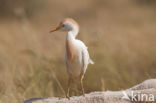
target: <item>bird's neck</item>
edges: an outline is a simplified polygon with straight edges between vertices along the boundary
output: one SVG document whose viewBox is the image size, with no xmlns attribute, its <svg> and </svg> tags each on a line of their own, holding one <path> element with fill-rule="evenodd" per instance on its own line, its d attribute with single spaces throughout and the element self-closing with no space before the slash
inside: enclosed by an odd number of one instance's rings
<svg viewBox="0 0 156 103">
<path fill-rule="evenodd" d="M 77 34 L 75 34 L 71 31 L 69 31 L 66 37 L 66 51 L 68 59 L 71 60 L 74 58 L 74 46 L 75 38 Z"/>
<path fill-rule="evenodd" d="M 66 41 L 69 42 L 67 41 L 73 42 L 73 40 L 75 40 L 77 35 L 78 35 L 79 30 L 78 29 L 74 29 L 70 31 L 69 31 L 66 37 Z"/>
<path fill-rule="evenodd" d="M 66 41 L 73 41 L 75 38 L 76 36 L 72 33 L 74 32 L 69 31 L 66 37 Z"/>
<path fill-rule="evenodd" d="M 79 30 L 79 29 L 75 27 L 73 29 L 69 31 L 67 37 L 68 35 L 74 37 L 75 39 L 78 34 Z"/>
</svg>

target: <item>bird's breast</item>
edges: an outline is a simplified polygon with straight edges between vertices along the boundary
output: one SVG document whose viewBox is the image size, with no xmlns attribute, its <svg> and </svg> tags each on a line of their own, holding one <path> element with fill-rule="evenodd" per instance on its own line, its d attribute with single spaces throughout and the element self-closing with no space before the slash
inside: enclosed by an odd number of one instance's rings
<svg viewBox="0 0 156 103">
<path fill-rule="evenodd" d="M 72 42 L 73 41 L 67 40 L 66 44 L 66 48 L 67 58 L 68 60 L 73 61 L 76 57 L 77 56 L 76 53 L 76 48 Z"/>
</svg>

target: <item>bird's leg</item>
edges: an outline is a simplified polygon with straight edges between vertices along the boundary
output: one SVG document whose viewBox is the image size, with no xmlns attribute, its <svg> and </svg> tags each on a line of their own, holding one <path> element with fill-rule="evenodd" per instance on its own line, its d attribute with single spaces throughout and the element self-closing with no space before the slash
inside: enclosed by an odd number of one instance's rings
<svg viewBox="0 0 156 103">
<path fill-rule="evenodd" d="M 70 77 L 68 81 L 68 86 L 66 96 L 67 98 L 71 97 L 69 96 L 70 92 L 71 84 L 72 81 Z"/>
<path fill-rule="evenodd" d="M 76 82 L 75 86 L 76 85 L 75 91 L 76 93 L 74 94 L 78 95 L 79 93 L 79 89 L 78 91 L 79 87 L 78 89 L 79 86 L 77 82 Z"/>
<path fill-rule="evenodd" d="M 82 77 L 80 83 L 83 96 L 85 96 L 83 84 L 83 79 Z"/>
</svg>

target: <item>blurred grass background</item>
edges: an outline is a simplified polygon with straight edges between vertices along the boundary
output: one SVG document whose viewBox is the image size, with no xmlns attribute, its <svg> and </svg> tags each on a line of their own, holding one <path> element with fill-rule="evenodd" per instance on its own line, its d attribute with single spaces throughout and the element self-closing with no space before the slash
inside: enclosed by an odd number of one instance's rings
<svg viewBox="0 0 156 103">
<path fill-rule="evenodd" d="M 95 64 L 89 66 L 84 79 L 84 86 L 87 93 L 94 91 L 115 90 L 119 90 L 128 88 L 149 78 L 156 78 L 156 25 L 156 4 L 155 0 L 78 0 L 75 1 L 71 0 L 0 0 L 0 74 L 0 103 L 10 103 L 10 99 L 12 103 L 20 103 L 27 98 L 38 97 L 64 96 L 64 93 L 63 89 L 66 90 L 68 76 L 67 75 L 64 62 L 65 42 L 65 33 L 56 32 L 52 34 L 49 34 L 49 30 L 55 28 L 62 19 L 68 17 L 74 18 L 80 25 L 80 32 L 77 38 L 84 41 L 87 46 L 91 57 L 94 60 Z"/>
</svg>

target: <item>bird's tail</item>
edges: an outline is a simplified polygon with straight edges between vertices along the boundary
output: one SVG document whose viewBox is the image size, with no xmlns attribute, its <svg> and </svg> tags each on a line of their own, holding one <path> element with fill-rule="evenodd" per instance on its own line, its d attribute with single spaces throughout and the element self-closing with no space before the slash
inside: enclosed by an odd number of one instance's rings
<svg viewBox="0 0 156 103">
<path fill-rule="evenodd" d="M 90 59 L 89 58 L 89 63 L 92 64 L 94 64 L 94 62 Z"/>
</svg>

